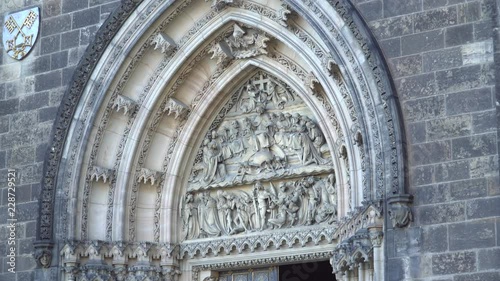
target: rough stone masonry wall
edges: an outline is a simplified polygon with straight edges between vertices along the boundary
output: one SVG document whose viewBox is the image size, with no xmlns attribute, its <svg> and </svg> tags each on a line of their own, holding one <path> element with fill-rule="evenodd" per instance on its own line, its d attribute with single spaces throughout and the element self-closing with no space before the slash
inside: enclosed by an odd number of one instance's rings
<svg viewBox="0 0 500 281">
<path fill-rule="evenodd" d="M 40 6 L 42 19 L 39 37 L 36 46 L 29 56 L 19 62 L 12 59 L 5 54 L 2 46 L 0 52 L 0 204 L 0 281 L 21 281 L 34 280 L 33 270 L 36 266 L 32 254 L 32 243 L 35 237 L 41 177 L 46 148 L 51 136 L 51 130 L 62 96 L 76 66 L 86 47 L 100 25 L 115 8 L 121 3 L 117 0 L 3 0 L 0 2 L 1 22 L 5 13 L 21 10 L 25 7 Z M 8 267 L 5 256 L 8 233 L 6 222 L 7 218 L 7 172 L 9 168 L 18 170 L 16 195 L 17 213 L 17 258 L 16 265 L 17 277 L 7 272 Z"/>
<path fill-rule="evenodd" d="M 494 52 L 500 52 L 493 39 L 495 0 L 474 1 L 456 0 L 353 0 L 372 29 L 388 60 L 399 94 L 408 135 L 409 163 L 409 192 L 415 195 L 415 220 L 408 229 L 387 232 L 387 280 L 421 279 L 430 280 L 499 280 L 500 247 L 500 199 L 498 161 L 498 125 L 495 106 L 495 77 Z M 36 266 L 31 254 L 38 209 L 38 200 L 44 155 L 58 106 L 75 66 L 98 27 L 119 2 L 110 0 L 0 0 L 0 14 L 38 5 L 43 11 L 40 37 L 33 52 L 22 62 L 11 60 L 0 46 L 0 221 L 0 280 L 34 280 L 32 269 Z M 5 255 L 7 234 L 7 167 L 18 170 L 17 195 L 17 279 L 7 272 Z"/>
<path fill-rule="evenodd" d="M 415 196 L 413 208 L 415 220 L 408 229 L 387 232 L 387 280 L 500 280 L 500 199 L 497 132 L 498 128 L 496 103 L 494 52 L 498 52 L 493 39 L 493 27 L 497 25 L 496 0 L 473 1 L 455 0 L 385 0 L 359 1 L 355 3 L 366 19 L 388 60 L 401 103 L 408 138 L 409 172 L 409 192 Z"/>
</svg>

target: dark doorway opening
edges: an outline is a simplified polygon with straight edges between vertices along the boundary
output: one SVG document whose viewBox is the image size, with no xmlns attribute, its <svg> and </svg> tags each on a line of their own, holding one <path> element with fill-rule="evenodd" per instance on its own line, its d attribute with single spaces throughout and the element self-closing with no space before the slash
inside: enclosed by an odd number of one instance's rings
<svg viewBox="0 0 500 281">
<path fill-rule="evenodd" d="M 336 281 L 335 277 L 332 272 L 332 268 L 329 261 L 321 261 L 319 262 L 312 262 L 279 266 L 279 281 Z"/>
</svg>

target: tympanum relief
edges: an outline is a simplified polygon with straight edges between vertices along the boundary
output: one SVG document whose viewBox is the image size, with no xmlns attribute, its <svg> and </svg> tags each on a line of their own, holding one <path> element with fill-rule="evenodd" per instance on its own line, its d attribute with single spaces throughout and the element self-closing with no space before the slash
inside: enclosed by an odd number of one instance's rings
<svg viewBox="0 0 500 281">
<path fill-rule="evenodd" d="M 304 102 L 288 86 L 272 76 L 263 72 L 258 72 L 233 95 L 214 120 L 201 144 L 189 178 L 187 190 L 183 198 L 182 209 L 183 237 L 188 240 L 195 239 L 318 224 L 331 224 L 336 221 L 337 203 L 335 176 L 331 160 L 331 154 L 322 131 Z"/>
</svg>

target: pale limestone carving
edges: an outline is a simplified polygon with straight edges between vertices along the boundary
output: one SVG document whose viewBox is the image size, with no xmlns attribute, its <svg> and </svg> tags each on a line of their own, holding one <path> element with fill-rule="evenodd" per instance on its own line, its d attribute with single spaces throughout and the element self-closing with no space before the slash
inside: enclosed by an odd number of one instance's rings
<svg viewBox="0 0 500 281">
<path fill-rule="evenodd" d="M 137 181 L 145 184 L 150 183 L 150 185 L 154 185 L 159 181 L 161 174 L 160 172 L 145 168 L 141 168 Z"/>
<path fill-rule="evenodd" d="M 167 115 L 171 115 L 174 114 L 174 118 L 176 119 L 180 119 L 182 120 L 186 118 L 190 111 L 189 107 L 180 101 L 174 98 L 169 98 L 166 103 L 164 111 Z"/>
<path fill-rule="evenodd" d="M 277 14 L 280 25 L 284 26 L 282 27 L 287 27 L 288 25 L 287 21 L 289 16 L 292 12 L 286 4 L 282 4 L 281 8 L 277 11 Z"/>
<path fill-rule="evenodd" d="M 166 34 L 159 32 L 153 39 L 150 44 L 150 45 L 154 45 L 154 49 L 157 50 L 157 49 L 161 51 L 162 53 L 166 54 L 168 53 L 176 47 L 176 44 L 173 39 Z"/>
<path fill-rule="evenodd" d="M 92 170 L 90 180 L 93 181 L 97 182 L 101 180 L 104 183 L 110 182 L 114 174 L 114 171 L 111 169 L 109 169 L 97 166 L 94 166 Z"/>
<path fill-rule="evenodd" d="M 137 107 L 137 103 L 131 99 L 127 97 L 120 95 L 118 95 L 114 101 L 112 107 L 117 112 L 119 112 L 123 110 L 123 114 L 125 115 L 129 115 L 133 113 Z"/>
<path fill-rule="evenodd" d="M 224 8 L 225 6 L 233 3 L 235 1 L 231 0 L 211 0 L 212 2 L 211 7 L 217 9 L 217 10 L 220 9 Z M 211 1 L 209 0 L 205 0 L 205 2 Z"/>
</svg>

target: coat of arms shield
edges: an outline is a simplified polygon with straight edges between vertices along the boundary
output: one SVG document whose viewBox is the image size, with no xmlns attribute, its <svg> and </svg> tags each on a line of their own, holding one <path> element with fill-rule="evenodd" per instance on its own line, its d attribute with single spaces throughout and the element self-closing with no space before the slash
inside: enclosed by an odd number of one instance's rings
<svg viewBox="0 0 500 281">
<path fill-rule="evenodd" d="M 38 37 L 40 20 L 39 15 L 39 7 L 34 7 L 32 8 L 6 15 L 4 19 L 3 30 L 3 45 L 8 55 L 17 60 L 23 59 L 32 49 Z"/>
</svg>

